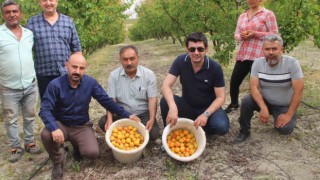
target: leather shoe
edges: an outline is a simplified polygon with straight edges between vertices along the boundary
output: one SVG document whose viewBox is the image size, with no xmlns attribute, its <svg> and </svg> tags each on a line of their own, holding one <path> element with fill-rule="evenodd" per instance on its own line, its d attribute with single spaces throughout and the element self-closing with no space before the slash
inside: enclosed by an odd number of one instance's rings
<svg viewBox="0 0 320 180">
<path fill-rule="evenodd" d="M 55 163 L 53 167 L 51 176 L 52 180 L 59 180 L 63 178 L 63 163 Z"/>
<path fill-rule="evenodd" d="M 83 160 L 83 158 L 80 153 L 79 150 L 79 148 L 75 147 L 73 147 L 73 156 L 74 160 L 79 162 L 79 161 Z"/>
<path fill-rule="evenodd" d="M 250 133 L 246 133 L 240 132 L 236 138 L 235 138 L 234 142 L 239 143 L 240 143 L 246 140 L 250 135 Z"/>
<path fill-rule="evenodd" d="M 233 111 L 238 109 L 240 106 L 237 102 L 236 104 L 229 104 L 228 106 L 224 111 L 227 113 L 229 113 Z"/>
</svg>

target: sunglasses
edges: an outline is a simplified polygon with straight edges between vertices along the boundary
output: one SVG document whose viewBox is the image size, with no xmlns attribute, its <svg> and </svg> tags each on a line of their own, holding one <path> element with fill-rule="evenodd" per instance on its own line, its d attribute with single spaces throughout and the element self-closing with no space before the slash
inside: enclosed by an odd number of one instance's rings
<svg viewBox="0 0 320 180">
<path fill-rule="evenodd" d="M 194 51 L 198 50 L 198 52 L 204 52 L 205 50 L 205 48 L 204 47 L 200 47 L 194 48 L 196 47 L 191 47 L 187 49 L 189 50 L 187 51 L 192 52 L 196 52 Z"/>
</svg>

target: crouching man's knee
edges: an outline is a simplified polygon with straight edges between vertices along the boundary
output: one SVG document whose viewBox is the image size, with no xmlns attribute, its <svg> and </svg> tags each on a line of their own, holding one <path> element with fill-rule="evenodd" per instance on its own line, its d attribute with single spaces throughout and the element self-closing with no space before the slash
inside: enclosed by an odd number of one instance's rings
<svg viewBox="0 0 320 180">
<path fill-rule="evenodd" d="M 99 149 L 89 149 L 91 150 L 87 150 L 81 153 L 82 156 L 88 159 L 93 160 L 98 159 L 100 155 Z"/>
<path fill-rule="evenodd" d="M 281 128 L 275 128 L 280 134 L 284 135 L 288 135 L 292 133 L 294 129 L 294 126 L 285 126 Z"/>
</svg>

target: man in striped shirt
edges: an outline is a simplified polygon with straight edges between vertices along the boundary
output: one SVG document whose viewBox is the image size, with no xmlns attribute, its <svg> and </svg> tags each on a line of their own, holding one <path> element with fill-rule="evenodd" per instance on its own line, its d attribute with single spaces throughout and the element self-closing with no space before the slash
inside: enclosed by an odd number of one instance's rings
<svg viewBox="0 0 320 180">
<path fill-rule="evenodd" d="M 277 35 L 268 35 L 264 38 L 263 49 L 264 57 L 255 60 L 252 67 L 250 81 L 250 95 L 246 95 L 241 102 L 239 124 L 240 122 L 240 134 L 236 137 L 235 142 L 243 142 L 249 137 L 250 133 L 251 124 L 250 122 L 253 115 L 254 111 L 259 111 L 259 121 L 263 123 L 268 123 L 270 115 L 272 115 L 274 119 L 274 128 L 281 134 L 288 134 L 292 133 L 297 121 L 295 114 L 302 98 L 304 83 L 303 74 L 298 60 L 289 56 L 283 55 L 283 41 L 281 37 Z"/>
</svg>

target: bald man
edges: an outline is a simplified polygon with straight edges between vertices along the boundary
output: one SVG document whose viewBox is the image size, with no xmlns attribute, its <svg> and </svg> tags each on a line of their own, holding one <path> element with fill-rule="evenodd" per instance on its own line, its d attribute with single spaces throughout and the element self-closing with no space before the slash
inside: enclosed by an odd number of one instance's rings
<svg viewBox="0 0 320 180">
<path fill-rule="evenodd" d="M 50 82 L 45 93 L 42 101 L 39 115 L 46 127 L 42 130 L 41 135 L 42 141 L 47 152 L 54 165 L 52 172 L 52 179 L 61 179 L 63 176 L 63 169 L 64 151 L 60 150 L 61 145 L 66 141 L 70 141 L 73 147 L 73 153 L 75 160 L 79 161 L 84 157 L 93 160 L 99 157 L 99 148 L 88 113 L 91 97 L 95 98 L 101 105 L 109 111 L 118 115 L 123 118 L 128 118 L 138 122 L 141 120 L 136 116 L 131 114 L 118 105 L 108 96 L 104 90 L 95 79 L 85 74 L 87 65 L 86 59 L 80 54 L 72 54 L 65 65 L 67 70 L 67 74 L 57 78 Z"/>
</svg>

